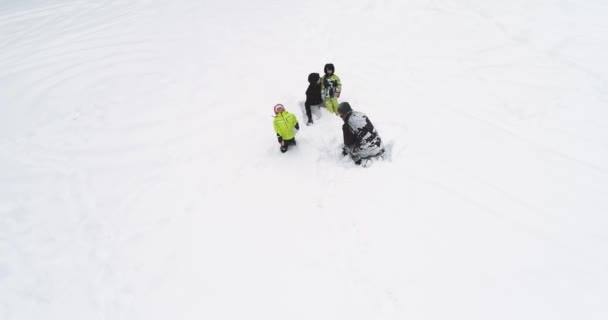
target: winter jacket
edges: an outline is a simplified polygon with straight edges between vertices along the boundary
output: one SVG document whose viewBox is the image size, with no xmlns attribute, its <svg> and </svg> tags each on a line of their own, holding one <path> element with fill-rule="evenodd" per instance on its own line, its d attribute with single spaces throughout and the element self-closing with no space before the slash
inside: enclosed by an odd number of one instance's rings
<svg viewBox="0 0 608 320">
<path fill-rule="evenodd" d="M 345 151 L 351 154 L 352 158 L 356 161 L 362 159 L 372 158 L 384 154 L 384 148 L 381 140 L 374 126 L 366 115 L 357 111 L 352 111 L 344 117 L 344 123 L 342 128 L 344 141 Z"/>
<path fill-rule="evenodd" d="M 319 75 L 318 73 L 311 73 L 308 78 L 309 85 L 306 91 L 306 98 L 305 105 L 310 106 L 322 104 L 323 102 L 321 91 L 321 85 Z"/>
<path fill-rule="evenodd" d="M 342 87 L 340 79 L 337 75 L 333 74 L 328 77 L 326 74 L 321 80 L 321 86 L 322 90 L 323 98 L 327 99 L 328 98 L 336 98 L 336 93 L 340 93 Z"/>
<path fill-rule="evenodd" d="M 283 111 L 275 116 L 273 121 L 274 129 L 277 135 L 278 141 L 280 142 L 284 140 L 290 140 L 294 139 L 296 134 L 293 128 L 299 130 L 299 124 L 297 119 L 295 115 L 286 111 Z"/>
</svg>

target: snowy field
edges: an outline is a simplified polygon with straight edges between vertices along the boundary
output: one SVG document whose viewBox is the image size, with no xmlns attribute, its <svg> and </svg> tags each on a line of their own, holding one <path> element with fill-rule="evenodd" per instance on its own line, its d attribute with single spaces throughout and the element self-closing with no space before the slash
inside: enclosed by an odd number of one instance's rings
<svg viewBox="0 0 608 320">
<path fill-rule="evenodd" d="M 228 1 L 212 0 L 1 0 L 0 5 L 0 320 L 74 319 L 337 320 L 403 319 L 530 320 L 549 319 L 608 320 L 608 5 L 607 1 L 527 0 Z M 342 100 L 368 115 L 390 151 L 388 158 L 364 169 L 341 157 L 341 118 L 315 108 L 315 125 L 299 130 L 297 147 L 281 155 L 272 127 L 273 105 L 282 103 L 304 123 L 303 101 L 309 72 L 319 72 L 331 61 L 343 83 Z"/>
</svg>

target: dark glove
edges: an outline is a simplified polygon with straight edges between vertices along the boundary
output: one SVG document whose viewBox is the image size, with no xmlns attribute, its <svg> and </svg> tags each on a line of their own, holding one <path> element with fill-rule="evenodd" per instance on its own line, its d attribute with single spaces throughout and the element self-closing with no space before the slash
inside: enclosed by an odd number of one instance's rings
<svg viewBox="0 0 608 320">
<path fill-rule="evenodd" d="M 344 156 L 348 155 L 348 151 L 346 147 L 344 147 L 342 151 L 342 156 Z"/>
<path fill-rule="evenodd" d="M 299 124 L 300 123 L 296 123 L 295 125 L 295 129 L 299 130 L 300 129 Z"/>
</svg>

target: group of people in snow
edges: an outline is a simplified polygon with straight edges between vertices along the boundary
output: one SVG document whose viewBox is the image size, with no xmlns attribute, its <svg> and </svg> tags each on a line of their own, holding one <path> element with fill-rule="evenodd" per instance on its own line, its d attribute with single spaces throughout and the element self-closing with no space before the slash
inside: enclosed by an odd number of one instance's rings
<svg viewBox="0 0 608 320">
<path fill-rule="evenodd" d="M 307 118 L 307 125 L 313 125 L 311 106 L 324 105 L 328 111 L 341 117 L 344 123 L 342 127 L 343 135 L 343 148 L 342 155 L 351 157 L 355 164 L 359 165 L 365 160 L 382 156 L 385 150 L 380 137 L 372 123 L 366 115 L 358 111 L 354 111 L 348 102 L 337 103 L 342 89 L 341 79 L 335 74 L 335 66 L 330 63 L 325 65 L 323 78 L 317 73 L 309 74 L 308 79 L 309 85 L 306 91 L 305 109 Z M 299 123 L 295 115 L 287 111 L 282 104 L 278 104 L 274 106 L 275 116 L 273 122 L 274 127 L 280 147 L 280 151 L 284 153 L 292 146 L 296 145 L 295 137 L 300 128 Z"/>
</svg>

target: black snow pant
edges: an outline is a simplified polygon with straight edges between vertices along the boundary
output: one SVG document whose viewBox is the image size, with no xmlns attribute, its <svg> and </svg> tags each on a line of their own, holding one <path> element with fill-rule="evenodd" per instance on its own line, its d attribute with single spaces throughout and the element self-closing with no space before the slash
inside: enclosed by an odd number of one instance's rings
<svg viewBox="0 0 608 320">
<path fill-rule="evenodd" d="M 289 146 L 294 146 L 296 145 L 296 141 L 294 137 L 293 139 L 289 140 L 283 140 L 283 144 L 280 148 L 281 152 L 284 153 L 288 150 Z"/>
<path fill-rule="evenodd" d="M 311 106 L 312 105 L 307 102 L 305 102 L 305 109 L 308 120 L 308 122 L 312 122 L 312 117 Z"/>
</svg>

